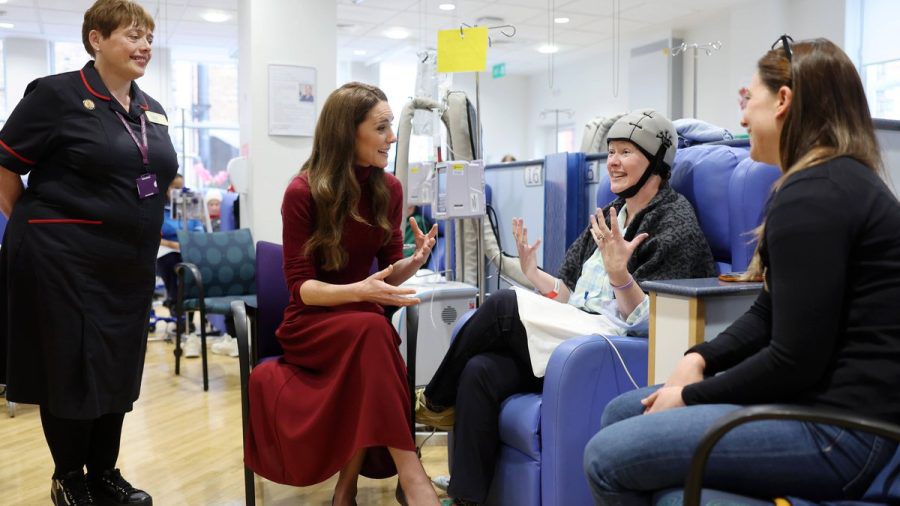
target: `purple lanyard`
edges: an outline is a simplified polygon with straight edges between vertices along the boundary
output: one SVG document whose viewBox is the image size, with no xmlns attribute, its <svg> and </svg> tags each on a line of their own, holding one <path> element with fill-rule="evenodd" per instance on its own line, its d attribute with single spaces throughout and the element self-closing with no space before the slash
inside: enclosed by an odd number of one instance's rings
<svg viewBox="0 0 900 506">
<path fill-rule="evenodd" d="M 146 120 L 143 114 L 140 116 L 141 130 L 141 135 L 142 143 L 138 138 L 122 114 L 116 111 L 116 113 L 140 151 L 144 168 L 147 169 L 149 165 L 149 147 L 146 130 Z"/>
</svg>

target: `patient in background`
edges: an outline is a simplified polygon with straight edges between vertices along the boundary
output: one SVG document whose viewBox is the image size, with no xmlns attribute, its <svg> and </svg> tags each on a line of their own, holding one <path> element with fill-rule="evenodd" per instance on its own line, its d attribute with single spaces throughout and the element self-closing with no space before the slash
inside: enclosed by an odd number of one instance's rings
<svg viewBox="0 0 900 506">
<path fill-rule="evenodd" d="M 223 195 L 221 191 L 217 189 L 209 189 L 206 193 L 205 197 L 206 207 L 210 218 L 211 232 L 218 232 L 221 228 L 221 206 L 223 198 Z"/>
<path fill-rule="evenodd" d="M 184 177 L 177 173 L 167 191 L 167 204 L 164 211 L 164 219 L 161 231 L 160 248 L 157 260 L 157 273 L 163 280 L 166 290 L 165 306 L 171 308 L 177 293 L 177 277 L 175 273 L 175 265 L 181 262 L 180 246 L 178 242 L 177 232 L 185 227 L 182 220 L 173 218 L 171 210 L 173 195 L 176 191 L 180 191 L 184 186 Z M 187 222 L 187 229 L 193 231 L 204 231 L 203 224 L 198 220 L 192 219 Z"/>
</svg>

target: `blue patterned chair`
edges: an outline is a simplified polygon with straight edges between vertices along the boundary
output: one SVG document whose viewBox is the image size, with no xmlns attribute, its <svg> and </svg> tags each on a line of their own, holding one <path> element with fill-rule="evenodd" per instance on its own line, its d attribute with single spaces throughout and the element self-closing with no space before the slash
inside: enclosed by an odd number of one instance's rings
<svg viewBox="0 0 900 506">
<path fill-rule="evenodd" d="M 232 319 L 231 301 L 241 301 L 256 305 L 256 283 L 255 250 L 251 232 L 245 228 L 240 230 L 210 233 L 178 231 L 178 235 L 183 262 L 176 266 L 179 283 L 175 311 L 179 322 L 186 311 L 200 311 L 200 330 L 203 383 L 204 390 L 208 390 L 208 375 L 205 320 L 207 314 L 219 314 Z M 178 325 L 175 352 L 175 375 L 180 374 L 181 340 L 184 325 Z"/>
</svg>

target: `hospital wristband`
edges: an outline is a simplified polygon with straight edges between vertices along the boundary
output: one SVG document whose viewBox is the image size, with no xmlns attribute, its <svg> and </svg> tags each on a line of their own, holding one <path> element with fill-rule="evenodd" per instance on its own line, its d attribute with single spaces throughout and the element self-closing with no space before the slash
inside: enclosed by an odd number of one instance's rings
<svg viewBox="0 0 900 506">
<path fill-rule="evenodd" d="M 561 279 L 557 278 L 555 280 L 554 287 L 552 290 L 544 294 L 543 295 L 548 298 L 553 299 L 554 299 L 559 295 L 560 285 L 560 280 Z"/>
<path fill-rule="evenodd" d="M 616 285 L 611 282 L 610 281 L 610 286 L 615 290 L 624 290 L 630 288 L 633 284 L 635 279 L 631 276 L 629 276 L 629 281 L 624 284 L 620 285 Z"/>
</svg>

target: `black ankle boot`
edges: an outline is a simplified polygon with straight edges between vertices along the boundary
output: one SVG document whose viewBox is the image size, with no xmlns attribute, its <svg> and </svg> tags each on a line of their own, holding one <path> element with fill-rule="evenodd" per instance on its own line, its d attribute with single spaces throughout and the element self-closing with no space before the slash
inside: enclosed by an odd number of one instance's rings
<svg viewBox="0 0 900 506">
<path fill-rule="evenodd" d="M 88 475 L 87 482 L 98 506 L 138 505 L 145 506 L 152 506 L 152 497 L 142 490 L 137 489 L 124 479 L 118 469 L 109 469 L 96 474 L 92 473 Z"/>
<path fill-rule="evenodd" d="M 51 486 L 51 499 L 54 505 L 59 506 L 91 506 L 95 505 L 84 475 L 81 470 L 76 470 L 53 478 Z"/>
</svg>

